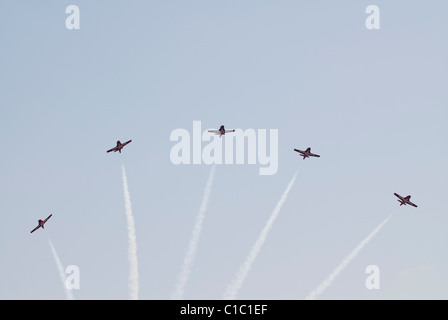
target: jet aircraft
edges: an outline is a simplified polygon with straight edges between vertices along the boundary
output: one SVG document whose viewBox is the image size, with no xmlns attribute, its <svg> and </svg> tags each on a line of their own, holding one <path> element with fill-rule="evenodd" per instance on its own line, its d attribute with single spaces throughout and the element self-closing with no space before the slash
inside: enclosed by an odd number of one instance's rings
<svg viewBox="0 0 448 320">
<path fill-rule="evenodd" d="M 38 226 L 34 228 L 31 232 L 32 233 L 38 229 L 38 228 L 42 227 L 44 230 L 44 225 L 47 221 L 52 215 L 51 213 L 45 220 L 43 220 L 39 219 L 38 222 Z"/>
<path fill-rule="evenodd" d="M 310 157 L 310 156 L 315 157 L 319 157 L 321 156 L 313 153 L 311 153 L 311 148 L 309 147 L 304 151 L 298 149 L 294 149 L 294 151 L 298 152 L 303 158 L 304 159 Z"/>
<path fill-rule="evenodd" d="M 121 151 L 125 145 L 126 146 L 129 143 L 133 141 L 131 140 L 128 141 L 124 143 L 119 142 L 121 141 L 117 141 L 117 145 L 113 148 L 112 148 L 109 150 L 107 150 L 107 153 L 114 151 L 113 152 L 119 151 L 121 154 Z"/>
<path fill-rule="evenodd" d="M 225 133 L 235 132 L 235 130 L 234 129 L 230 130 L 226 130 L 224 126 L 225 125 L 221 125 L 219 129 L 220 130 L 208 130 L 208 132 L 211 132 L 216 134 L 220 136 L 221 138 L 221 136 L 227 134 Z"/>
<path fill-rule="evenodd" d="M 404 205 L 408 204 L 412 206 L 416 207 L 418 206 L 410 201 L 411 196 L 409 195 L 408 195 L 405 197 L 403 197 L 396 193 L 394 193 L 395 196 L 399 198 L 398 202 L 400 202 L 400 206 L 404 204 Z"/>
</svg>

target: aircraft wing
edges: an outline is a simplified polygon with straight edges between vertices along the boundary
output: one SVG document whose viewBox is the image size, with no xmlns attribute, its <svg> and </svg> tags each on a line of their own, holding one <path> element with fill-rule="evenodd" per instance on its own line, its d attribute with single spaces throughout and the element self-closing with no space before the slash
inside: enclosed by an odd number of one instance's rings
<svg viewBox="0 0 448 320">
<path fill-rule="evenodd" d="M 218 130 L 208 130 L 208 132 L 219 134 L 221 132 Z"/>
<path fill-rule="evenodd" d="M 318 157 L 319 157 L 321 156 L 316 154 L 310 153 L 309 156 Z"/>
<path fill-rule="evenodd" d="M 225 133 L 235 132 L 235 130 L 233 129 L 229 130 L 225 130 Z"/>
<path fill-rule="evenodd" d="M 119 148 L 116 147 L 112 148 L 108 150 L 107 149 L 107 153 L 114 151 L 114 152 L 118 150 L 118 149 Z"/>
<path fill-rule="evenodd" d="M 293 150 L 302 154 L 304 154 L 304 151 L 296 149 Z"/>
<path fill-rule="evenodd" d="M 44 221 L 44 224 L 52 215 L 51 213 Z"/>
<path fill-rule="evenodd" d="M 412 206 L 416 207 L 418 206 L 410 201 L 407 202 L 407 203 Z"/>
<path fill-rule="evenodd" d="M 403 196 L 402 198 L 399 194 L 395 193 L 394 194 L 395 196 L 402 200 L 403 200 Z"/>
<path fill-rule="evenodd" d="M 38 226 L 34 228 L 31 232 L 32 233 L 37 230 L 40 226 L 38 224 Z"/>
<path fill-rule="evenodd" d="M 131 140 L 128 141 L 122 144 L 123 147 L 133 141 Z"/>
</svg>

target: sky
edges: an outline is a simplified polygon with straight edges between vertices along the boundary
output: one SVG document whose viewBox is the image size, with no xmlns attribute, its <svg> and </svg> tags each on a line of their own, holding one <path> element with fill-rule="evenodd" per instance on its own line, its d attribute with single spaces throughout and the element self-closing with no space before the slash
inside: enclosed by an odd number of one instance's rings
<svg viewBox="0 0 448 320">
<path fill-rule="evenodd" d="M 245 1 L 240 3 L 225 1 L 47 1 L 43 3 L 5 0 L 0 3 L 0 134 L 2 138 L 0 181 L 2 228 L 0 235 L 0 299 L 44 300 L 75 299 L 170 299 L 176 295 L 180 275 L 184 274 L 181 299 L 222 299 L 246 262 L 251 262 L 233 299 L 305 299 L 335 272 L 339 271 L 315 299 L 448 299 L 448 275 L 446 193 L 448 149 L 447 109 L 448 2 L 440 0 L 424 2 L 392 1 Z M 279 162 L 273 174 L 261 175 L 262 159 L 258 153 L 255 163 L 247 163 L 252 149 L 244 148 L 244 163 L 208 164 L 203 155 L 200 164 L 175 163 L 171 151 L 182 142 L 193 158 L 193 145 L 203 148 L 232 138 L 231 133 L 220 137 L 207 135 L 207 129 L 217 129 L 221 125 L 244 132 L 253 131 L 259 144 L 263 129 L 272 138 L 265 146 Z M 66 8 L 74 4 L 79 10 L 79 29 L 68 29 Z M 366 8 L 373 4 L 377 7 L 379 29 L 368 29 Z M 393 192 L 411 197 L 418 207 L 400 206 Z M 321 157 L 302 159 L 293 149 L 309 148 Z M 68 293 L 61 276 L 61 264 L 68 278 L 79 284 Z M 119 141 L 133 140 L 121 152 L 105 152 Z M 51 213 L 45 229 L 29 232 Z M 172 141 L 173 132 L 187 132 L 190 137 Z M 374 270 L 376 288 L 365 285 L 372 275 L 369 270 Z M 204 140 L 194 133 L 198 123 Z"/>
</svg>

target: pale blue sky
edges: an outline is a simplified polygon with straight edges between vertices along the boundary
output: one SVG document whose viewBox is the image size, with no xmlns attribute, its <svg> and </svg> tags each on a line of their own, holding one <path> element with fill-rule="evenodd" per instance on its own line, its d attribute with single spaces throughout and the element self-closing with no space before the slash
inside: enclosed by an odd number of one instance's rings
<svg viewBox="0 0 448 320">
<path fill-rule="evenodd" d="M 279 129 L 279 168 L 276 176 L 258 176 L 259 165 L 218 165 L 194 263 L 185 291 L 185 299 L 221 299 L 295 172 L 298 177 L 239 293 L 239 299 L 305 299 L 366 236 L 389 215 L 393 217 L 319 298 L 340 299 L 448 298 L 447 216 L 445 207 L 448 149 L 446 74 L 448 65 L 447 19 L 448 5 L 444 0 L 417 3 L 377 1 L 259 1 L 187 1 L 48 1 L 44 4 L 21 1 L 0 2 L 0 88 L 2 155 L 0 159 L 0 209 L 3 225 L 0 235 L 0 299 L 66 299 L 48 240 L 52 242 L 63 264 L 80 267 L 80 289 L 73 292 L 74 299 L 128 299 L 127 231 L 120 165 L 125 165 L 135 221 L 139 267 L 140 299 L 169 299 L 175 287 L 210 170 L 206 165 L 173 165 L 170 160 L 170 133 L 179 127 L 192 131 L 193 120 L 202 121 L 203 130 L 225 124 L 227 128 Z M 380 7 L 380 30 L 365 29 L 365 8 L 372 3 Z M 367 265 L 379 266 L 381 289 L 367 291 L 365 284 Z M 66 6 L 80 6 L 80 30 L 66 30 Z M 322 158 L 302 160 L 292 149 L 309 147 Z M 392 193 L 410 195 L 419 208 L 399 205 Z M 133 140 L 121 154 L 105 152 L 119 140 Z M 29 234 L 39 219 L 53 214 L 45 229 Z"/>
</svg>

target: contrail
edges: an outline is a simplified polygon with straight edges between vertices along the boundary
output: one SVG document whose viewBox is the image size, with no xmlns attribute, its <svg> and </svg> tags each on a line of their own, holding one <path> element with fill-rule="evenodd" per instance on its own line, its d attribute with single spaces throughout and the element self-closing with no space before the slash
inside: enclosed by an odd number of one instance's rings
<svg viewBox="0 0 448 320">
<path fill-rule="evenodd" d="M 71 291 L 72 290 L 68 288 L 66 284 L 66 276 L 61 262 L 51 241 L 52 240 L 49 240 L 50 246 L 56 263 L 61 280 L 66 293 L 67 300 L 73 300 L 73 296 Z"/>
<path fill-rule="evenodd" d="M 193 262 L 194 258 L 196 252 L 203 221 L 207 207 L 211 191 L 211 189 L 215 173 L 215 169 L 216 165 L 213 164 L 205 187 L 202 201 L 196 220 L 186 255 L 184 259 L 181 271 L 178 278 L 178 282 L 176 286 L 175 291 L 172 296 L 172 299 L 182 299 L 185 288 L 186 283 L 188 279 Z"/>
<path fill-rule="evenodd" d="M 132 213 L 130 197 L 127 183 L 127 179 L 125 169 L 123 164 L 122 166 L 122 172 L 124 195 L 125 205 L 125 209 L 127 221 L 128 235 L 128 256 L 130 264 L 129 286 L 131 299 L 136 300 L 138 299 L 139 282 L 138 277 L 138 272 L 137 249 L 136 239 L 135 224 L 134 219 Z"/>
<path fill-rule="evenodd" d="M 306 298 L 306 300 L 313 300 L 326 289 L 351 261 L 352 259 L 356 257 L 361 250 L 380 230 L 388 221 L 392 217 L 389 216 L 379 225 L 359 244 L 340 264 L 319 287 L 312 291 Z"/>
<path fill-rule="evenodd" d="M 232 282 L 227 289 L 226 293 L 224 295 L 224 299 L 235 299 L 238 292 L 262 246 L 273 224 L 279 213 L 281 208 L 287 197 L 289 192 L 294 184 L 298 171 L 294 175 L 280 199 L 262 231 L 259 236 L 252 248 L 246 260 L 239 270 L 236 277 Z"/>
</svg>

